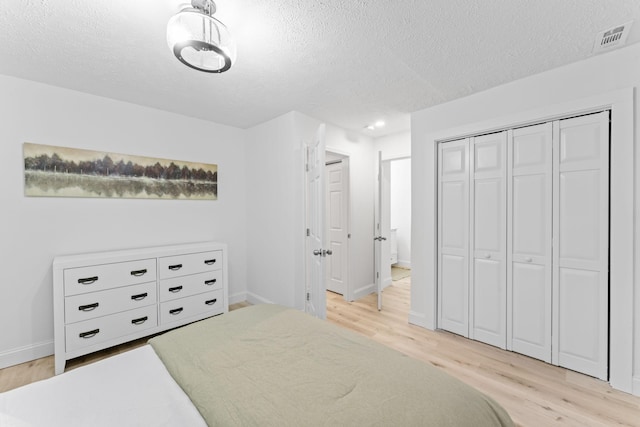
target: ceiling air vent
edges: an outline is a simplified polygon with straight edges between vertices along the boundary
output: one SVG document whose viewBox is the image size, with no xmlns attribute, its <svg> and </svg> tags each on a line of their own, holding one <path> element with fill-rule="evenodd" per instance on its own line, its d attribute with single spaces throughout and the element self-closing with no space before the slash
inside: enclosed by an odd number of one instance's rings
<svg viewBox="0 0 640 427">
<path fill-rule="evenodd" d="M 596 37 L 593 48 L 592 53 L 598 53 L 609 50 L 614 48 L 623 46 L 625 43 L 633 21 L 629 22 L 601 32 L 596 35 Z"/>
</svg>

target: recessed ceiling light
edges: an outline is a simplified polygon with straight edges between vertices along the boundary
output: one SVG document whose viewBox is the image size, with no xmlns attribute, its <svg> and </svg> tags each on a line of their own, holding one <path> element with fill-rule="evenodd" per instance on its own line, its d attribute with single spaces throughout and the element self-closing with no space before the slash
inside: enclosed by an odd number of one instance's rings
<svg viewBox="0 0 640 427">
<path fill-rule="evenodd" d="M 371 130 L 375 130 L 375 126 L 373 125 L 369 125 L 365 127 L 367 128 L 365 129 Z"/>
<path fill-rule="evenodd" d="M 385 126 L 385 122 L 381 120 L 380 120 L 375 123 L 375 127 L 383 127 Z"/>
</svg>

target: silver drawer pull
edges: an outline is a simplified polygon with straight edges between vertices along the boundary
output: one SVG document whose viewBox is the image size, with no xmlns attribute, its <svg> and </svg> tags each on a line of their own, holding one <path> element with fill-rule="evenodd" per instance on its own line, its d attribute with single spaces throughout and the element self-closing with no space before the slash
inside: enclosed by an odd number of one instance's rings
<svg viewBox="0 0 640 427">
<path fill-rule="evenodd" d="M 214 298 L 214 299 L 206 301 L 205 302 L 206 305 L 214 305 L 217 301 L 218 300 Z"/>
<path fill-rule="evenodd" d="M 203 262 L 207 265 L 212 265 L 216 263 L 216 259 L 209 259 L 211 260 L 206 260 Z"/>
<path fill-rule="evenodd" d="M 148 296 L 148 293 L 145 292 L 145 293 L 134 295 L 131 296 L 131 299 L 137 301 L 138 301 L 142 300 Z"/>
<path fill-rule="evenodd" d="M 143 275 L 147 273 L 147 269 L 142 269 L 140 270 L 135 270 L 130 272 L 131 275 L 134 276 L 138 277 Z"/>
<path fill-rule="evenodd" d="M 182 264 L 178 264 L 174 265 L 170 265 L 169 264 L 168 269 L 172 271 L 176 271 L 182 268 Z"/>
<path fill-rule="evenodd" d="M 172 315 L 176 315 L 182 312 L 183 311 L 183 307 L 182 307 L 174 309 L 168 311 Z"/>
<path fill-rule="evenodd" d="M 87 339 L 91 338 L 97 335 L 100 331 L 100 329 L 95 329 L 93 330 L 81 333 L 79 335 L 80 338 Z"/>
<path fill-rule="evenodd" d="M 99 277 L 97 276 L 92 276 L 94 277 L 82 278 L 78 279 L 78 283 L 81 284 L 86 285 L 94 283 L 97 281 L 98 281 Z"/>
<path fill-rule="evenodd" d="M 98 307 L 99 305 L 100 304 L 96 302 L 96 303 L 85 305 L 80 306 L 78 307 L 79 311 L 83 311 L 86 312 L 91 311 Z"/>
<path fill-rule="evenodd" d="M 213 278 L 215 279 L 213 279 L 205 281 L 204 282 L 205 285 L 212 285 L 216 283 L 217 279 Z"/>
<path fill-rule="evenodd" d="M 183 288 L 183 286 L 178 286 L 174 287 L 170 287 L 168 290 L 169 292 L 174 293 L 180 292 Z"/>
<path fill-rule="evenodd" d="M 147 319 L 148 321 L 148 316 L 145 316 L 140 318 L 131 320 L 131 323 L 135 325 L 139 325 L 144 323 Z"/>
</svg>

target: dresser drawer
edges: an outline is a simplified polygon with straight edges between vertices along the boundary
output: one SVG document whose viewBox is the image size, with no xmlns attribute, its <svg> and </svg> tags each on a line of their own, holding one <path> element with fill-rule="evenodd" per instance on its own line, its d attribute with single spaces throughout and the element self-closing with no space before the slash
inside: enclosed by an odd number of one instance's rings
<svg viewBox="0 0 640 427">
<path fill-rule="evenodd" d="M 68 325 L 65 326 L 66 344 L 66 351 L 68 352 L 76 350 L 80 348 L 97 344 L 116 338 L 124 336 L 155 327 L 158 324 L 157 319 L 157 305 L 153 305 L 89 320 Z"/>
<path fill-rule="evenodd" d="M 81 294 L 68 297 L 65 298 L 65 324 L 73 323 L 120 312 L 150 305 L 158 303 L 156 295 L 157 291 L 156 282 L 152 282 L 100 291 Z"/>
<path fill-rule="evenodd" d="M 168 257 L 162 257 L 158 259 L 160 279 L 170 278 L 200 273 L 207 271 L 218 270 L 222 268 L 222 251 L 212 251 L 206 252 L 188 254 Z"/>
<path fill-rule="evenodd" d="M 213 315 L 223 313 L 224 309 L 223 290 L 217 290 L 211 292 L 195 295 L 166 302 L 160 304 L 160 324 L 167 324 L 180 321 L 200 314 L 206 313 Z"/>
<path fill-rule="evenodd" d="M 213 271 L 186 276 L 169 279 L 160 280 L 160 285 L 159 289 L 161 302 L 172 300 L 215 290 L 222 288 L 222 269 Z"/>
<path fill-rule="evenodd" d="M 129 285 L 143 283 L 156 280 L 156 259 L 144 259 L 132 261 L 106 264 L 85 267 L 64 269 L 64 288 L 65 296 L 75 295 L 87 292 L 92 292 L 114 288 Z"/>
</svg>

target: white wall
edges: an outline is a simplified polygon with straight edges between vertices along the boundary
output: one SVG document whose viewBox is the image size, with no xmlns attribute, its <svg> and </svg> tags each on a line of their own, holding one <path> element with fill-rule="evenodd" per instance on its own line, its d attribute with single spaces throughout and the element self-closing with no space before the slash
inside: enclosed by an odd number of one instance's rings
<svg viewBox="0 0 640 427">
<path fill-rule="evenodd" d="M 296 274 L 296 216 L 300 209 L 297 205 L 301 203 L 296 194 L 296 168 L 302 167 L 302 158 L 297 155 L 301 146 L 295 135 L 295 113 L 289 113 L 248 130 L 246 150 L 247 186 L 246 196 L 247 214 L 247 262 L 250 267 L 247 272 L 248 301 L 254 303 L 263 302 L 276 303 L 292 307 L 303 308 L 303 302 L 295 299 L 297 282 L 304 288 L 303 275 Z"/>
<path fill-rule="evenodd" d="M 229 244 L 229 284 L 232 301 L 244 300 L 246 289 L 246 224 L 244 131 L 233 128 L 108 99 L 10 77 L 0 76 L 0 115 L 3 119 L 0 128 L 0 158 L 3 162 L 0 171 L 0 257 L 3 269 L 0 291 L 0 368 L 53 353 L 52 273 L 51 261 L 57 255 L 212 240 L 223 241 Z M 68 198 L 37 198 L 24 196 L 22 146 L 24 142 L 53 145 L 180 160 L 216 163 L 219 168 L 219 199 L 215 201 L 193 201 Z"/>
<path fill-rule="evenodd" d="M 251 268 L 248 272 L 248 301 L 253 302 L 272 302 L 304 310 L 305 250 L 305 199 L 304 144 L 313 138 L 321 122 L 297 112 L 291 112 L 248 130 L 246 163 L 247 169 L 247 261 Z M 373 289 L 373 178 L 370 165 L 372 161 L 371 140 L 366 137 L 352 134 L 334 126 L 327 125 L 325 136 L 327 149 L 350 156 L 351 214 L 350 278 L 355 288 Z"/>
<path fill-rule="evenodd" d="M 640 45 L 635 45 L 517 81 L 461 99 L 414 113 L 412 117 L 413 247 L 413 262 L 411 309 L 413 319 L 418 320 L 433 307 L 434 293 L 427 291 L 434 288 L 434 272 L 428 269 L 426 260 L 433 258 L 435 247 L 433 240 L 424 236 L 432 236 L 435 213 L 435 192 L 429 187 L 434 181 L 435 159 L 432 136 L 453 128 L 463 128 L 469 124 L 490 122 L 501 117 L 512 116 L 529 111 L 543 111 L 551 106 L 564 105 L 581 99 L 598 97 L 610 92 L 640 85 Z M 626 287 L 631 279 L 635 285 L 635 321 L 630 321 L 623 328 L 634 328 L 634 345 L 628 350 L 634 354 L 634 390 L 640 395 L 640 288 L 637 278 L 629 277 L 626 284 L 611 284 Z M 629 185 L 635 185 L 635 220 L 640 221 L 639 207 L 640 197 L 640 176 L 636 171 L 634 183 L 633 173 L 629 173 L 624 183 L 619 183 L 617 188 L 611 187 L 614 193 Z M 631 134 L 635 142 L 617 141 L 628 146 L 635 146 L 638 140 L 640 113 L 637 102 L 634 98 L 632 113 L 628 119 L 636 125 Z M 627 236 L 635 235 L 636 248 L 640 243 L 638 229 L 629 228 Z M 640 261 L 637 253 L 627 253 L 624 257 L 634 257 L 636 272 L 640 267 Z M 623 216 L 633 214 L 632 197 L 625 207 L 630 212 L 622 212 Z M 637 168 L 640 150 L 635 150 L 635 167 Z M 621 260 L 611 258 L 612 265 L 618 264 Z"/>
<path fill-rule="evenodd" d="M 391 228 L 397 228 L 398 265 L 402 267 L 411 268 L 411 159 L 390 160 L 390 218 Z"/>
<path fill-rule="evenodd" d="M 377 152 L 382 150 L 382 156 L 383 160 L 396 159 L 410 157 L 411 155 L 411 132 L 404 132 L 377 138 L 374 141 L 373 148 L 375 157 L 377 160 Z M 374 165 L 374 166 L 377 171 L 377 165 Z"/>
</svg>

